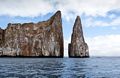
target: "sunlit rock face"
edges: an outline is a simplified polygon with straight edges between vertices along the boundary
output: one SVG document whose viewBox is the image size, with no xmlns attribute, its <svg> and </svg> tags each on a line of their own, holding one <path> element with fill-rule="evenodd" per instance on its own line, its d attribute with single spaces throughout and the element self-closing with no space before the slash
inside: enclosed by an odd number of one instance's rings
<svg viewBox="0 0 120 78">
<path fill-rule="evenodd" d="M 81 21 L 79 16 L 77 16 L 77 17 L 74 24 L 73 29 L 72 35 L 71 38 L 71 42 L 68 46 L 68 49 L 69 57 L 89 57 L 89 51 L 88 46 L 84 39 L 82 27 Z"/>
<path fill-rule="evenodd" d="M 63 34 L 62 25 L 61 12 L 59 11 L 57 11 L 49 20 L 41 22 L 35 23 L 30 23 L 18 24 L 20 23 L 13 24 L 9 23 L 7 28 L 5 29 L 4 38 L 5 38 L 4 45 L 2 45 L 2 49 L 3 55 L 12 56 L 38 56 L 45 57 L 43 56 L 50 57 L 63 57 L 63 52 L 64 48 L 63 43 Z M 0 36 L 1 38 L 1 34 Z"/>
</svg>

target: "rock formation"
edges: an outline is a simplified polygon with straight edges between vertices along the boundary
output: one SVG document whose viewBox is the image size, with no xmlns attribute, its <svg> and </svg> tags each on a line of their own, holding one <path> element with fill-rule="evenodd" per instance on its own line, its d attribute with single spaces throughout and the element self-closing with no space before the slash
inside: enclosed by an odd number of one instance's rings
<svg viewBox="0 0 120 78">
<path fill-rule="evenodd" d="M 57 11 L 49 20 L 41 22 L 35 23 L 26 23 L 22 24 L 18 23 L 14 24 L 9 23 L 7 28 L 4 30 L 0 29 L 0 51 L 2 52 L 2 56 L 29 56 L 48 57 L 63 57 L 63 52 L 64 48 L 63 43 L 63 36 L 62 25 L 61 12 L 59 11 Z"/>
<path fill-rule="evenodd" d="M 85 57 L 89 57 L 89 52 L 87 42 L 86 44 L 83 36 L 83 33 L 81 21 L 79 16 L 78 15 L 75 21 L 75 23 L 73 27 L 73 32 L 71 38 L 71 42 L 68 46 L 68 49 L 69 57 L 82 57 L 80 58 Z"/>
<path fill-rule="evenodd" d="M 4 54 L 3 53 L 3 50 L 2 50 L 4 42 L 4 30 L 0 28 L 0 55 Z"/>
</svg>

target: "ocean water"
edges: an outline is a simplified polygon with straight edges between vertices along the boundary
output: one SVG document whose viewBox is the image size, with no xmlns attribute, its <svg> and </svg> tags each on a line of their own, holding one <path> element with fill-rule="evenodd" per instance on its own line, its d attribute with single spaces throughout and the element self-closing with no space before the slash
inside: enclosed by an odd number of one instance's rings
<svg viewBox="0 0 120 78">
<path fill-rule="evenodd" d="M 0 78 L 120 78 L 120 57 L 92 57 L 90 58 L 0 58 Z"/>
</svg>

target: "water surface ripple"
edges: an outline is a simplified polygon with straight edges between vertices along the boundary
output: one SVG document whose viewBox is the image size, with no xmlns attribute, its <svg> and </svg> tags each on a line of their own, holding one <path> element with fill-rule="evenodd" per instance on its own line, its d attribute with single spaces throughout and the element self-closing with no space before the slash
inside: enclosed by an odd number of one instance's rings
<svg viewBox="0 0 120 78">
<path fill-rule="evenodd" d="M 0 58 L 0 78 L 120 78 L 120 58 L 118 57 L 93 57 L 89 58 Z"/>
</svg>

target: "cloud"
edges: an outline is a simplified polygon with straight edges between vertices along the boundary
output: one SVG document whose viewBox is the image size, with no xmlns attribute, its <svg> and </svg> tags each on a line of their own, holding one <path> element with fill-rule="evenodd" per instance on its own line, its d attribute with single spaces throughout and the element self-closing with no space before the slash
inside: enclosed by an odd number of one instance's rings
<svg viewBox="0 0 120 78">
<path fill-rule="evenodd" d="M 0 1 L 0 15 L 5 15 L 16 16 L 20 16 L 24 17 L 27 16 L 32 17 L 40 15 L 44 15 L 48 13 L 53 12 L 57 10 L 61 10 L 63 14 L 63 16 L 65 16 L 69 21 L 69 19 L 75 17 L 73 16 L 84 14 L 94 16 L 98 15 L 103 16 L 105 16 L 108 11 L 113 10 L 119 10 L 120 8 L 120 4 L 119 0 L 110 0 L 105 2 L 104 0 L 91 0 L 93 1 L 89 0 L 74 0 L 76 1 L 72 0 L 51 0 L 53 1 L 47 0 L 28 0 L 30 1 L 24 0 L 3 0 L 5 1 Z"/>
<path fill-rule="evenodd" d="M 78 15 L 82 16 L 84 14 L 87 18 L 83 20 L 83 26 L 91 27 L 98 26 L 116 26 L 120 25 L 120 16 L 119 18 L 115 18 L 118 17 L 114 13 L 110 15 L 108 15 L 108 12 L 113 11 L 115 11 L 120 12 L 120 4 L 119 0 L 112 0 L 104 2 L 104 0 L 99 0 L 101 1 L 95 0 L 91 0 L 93 1 L 87 0 L 75 0 L 77 1 L 71 0 L 40 0 L 28 0 L 30 1 L 24 0 L 6 0 L 2 1 L 0 0 L 0 16 L 5 15 L 12 16 L 29 17 L 34 17 L 41 16 L 45 15 L 49 13 L 54 13 L 58 10 L 61 10 L 62 12 L 62 17 L 66 19 L 68 21 L 73 21 L 76 17 Z M 110 22 L 102 20 L 97 20 L 92 17 L 97 17 L 95 16 L 107 17 L 108 20 L 112 19 L 112 21 Z"/>
<path fill-rule="evenodd" d="M 98 0 L 100 1 L 96 0 L 91 0 L 93 1 L 89 0 L 74 0 L 76 1 L 72 0 L 59 0 L 61 1 L 56 0 L 57 6 L 56 5 L 57 9 L 59 9 L 63 12 L 63 16 L 64 15 L 69 19 L 73 17 L 73 16 L 80 15 L 84 14 L 88 16 L 106 16 L 109 11 L 114 10 L 119 10 L 120 8 L 120 4 L 119 0 L 110 0 L 105 2 L 104 0 Z M 70 17 L 67 17 L 68 16 Z"/>
<path fill-rule="evenodd" d="M 5 15 L 14 16 L 29 17 L 34 17 L 40 15 L 44 15 L 48 13 L 52 12 L 53 8 L 53 7 L 48 0 L 2 0 L 4 1 L 0 0 L 0 15 Z"/>
<path fill-rule="evenodd" d="M 83 22 L 84 26 L 89 27 L 97 27 L 95 26 L 99 27 L 98 26 L 104 27 L 105 26 L 109 26 L 113 27 L 116 26 L 120 26 L 120 17 L 118 16 L 112 15 L 108 17 L 107 18 L 107 22 L 105 19 L 101 20 L 97 20 L 91 17 L 89 17 L 84 20 L 83 19 L 84 24 Z M 109 20 L 109 21 L 108 22 L 108 20 Z"/>
<path fill-rule="evenodd" d="M 91 38 L 86 38 L 86 42 L 88 43 L 90 51 L 90 55 L 95 56 L 120 56 L 120 35 L 103 35 L 105 36 L 101 35 L 100 36 L 96 36 Z"/>
</svg>

